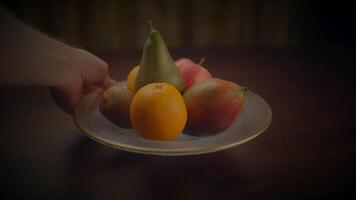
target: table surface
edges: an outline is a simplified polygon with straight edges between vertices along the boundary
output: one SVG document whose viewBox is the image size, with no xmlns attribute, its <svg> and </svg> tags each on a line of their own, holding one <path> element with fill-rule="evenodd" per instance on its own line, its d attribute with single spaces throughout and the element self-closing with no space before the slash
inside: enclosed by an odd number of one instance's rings
<svg viewBox="0 0 356 200">
<path fill-rule="evenodd" d="M 355 99 L 351 69 L 353 64 L 354 51 L 337 48 L 280 49 L 276 48 L 207 48 L 172 51 L 173 58 L 190 57 L 198 61 L 201 56 L 206 58 L 205 66 L 214 76 L 234 81 L 253 90 L 269 103 L 273 112 L 272 124 L 263 134 L 248 143 L 226 150 L 210 154 L 176 157 L 153 156 L 130 153 L 110 148 L 94 142 L 83 135 L 75 126 L 71 117 L 55 107 L 46 88 L 1 89 L 0 160 L 0 180 L 1 186 L 0 195 L 14 198 L 69 199 L 75 198 L 86 199 L 218 199 L 291 198 L 338 197 L 352 192 L 356 185 L 356 146 Z M 109 63 L 112 77 L 123 81 L 131 68 L 139 62 L 141 52 L 137 51 L 97 54 Z"/>
</svg>

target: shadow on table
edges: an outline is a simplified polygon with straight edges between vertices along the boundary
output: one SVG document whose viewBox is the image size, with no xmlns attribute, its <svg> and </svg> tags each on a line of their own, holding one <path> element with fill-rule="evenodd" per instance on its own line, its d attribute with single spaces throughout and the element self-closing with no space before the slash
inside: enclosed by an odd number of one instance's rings
<svg viewBox="0 0 356 200">
<path fill-rule="evenodd" d="M 201 155 L 172 157 L 135 154 L 110 148 L 95 142 L 87 138 L 81 138 L 71 151 L 70 169 L 68 178 L 71 189 L 71 195 L 76 198 L 86 198 L 90 199 L 101 198 L 144 199 L 202 199 L 213 199 L 221 197 L 239 197 L 238 192 L 247 182 L 243 170 L 239 169 L 236 159 L 227 151 Z"/>
</svg>

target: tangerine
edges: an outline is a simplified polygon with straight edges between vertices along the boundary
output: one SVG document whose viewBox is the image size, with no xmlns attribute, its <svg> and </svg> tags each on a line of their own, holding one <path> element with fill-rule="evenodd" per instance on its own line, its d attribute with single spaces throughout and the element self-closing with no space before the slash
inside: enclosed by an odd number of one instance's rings
<svg viewBox="0 0 356 200">
<path fill-rule="evenodd" d="M 131 103 L 130 110 L 131 121 L 133 126 L 141 136 L 147 139 L 160 140 L 168 141 L 173 140 L 181 133 L 185 126 L 187 119 L 187 112 L 183 96 L 180 93 L 175 87 L 167 83 L 162 82 L 160 83 L 154 83 L 148 84 L 138 90 L 134 96 Z"/>
<path fill-rule="evenodd" d="M 134 91 L 135 87 L 135 82 L 137 74 L 139 70 L 139 66 L 137 66 L 133 68 L 129 73 L 127 79 L 127 89 L 131 91 Z"/>
</svg>

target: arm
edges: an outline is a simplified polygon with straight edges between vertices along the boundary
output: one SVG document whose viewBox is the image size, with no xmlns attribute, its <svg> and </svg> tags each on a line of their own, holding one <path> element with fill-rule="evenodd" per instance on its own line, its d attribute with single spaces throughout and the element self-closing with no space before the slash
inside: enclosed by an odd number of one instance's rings
<svg viewBox="0 0 356 200">
<path fill-rule="evenodd" d="M 85 89 L 90 90 L 96 87 L 106 88 L 116 83 L 108 77 L 108 66 L 104 61 L 84 50 L 74 48 L 52 39 L 37 31 L 25 25 L 7 13 L 0 6 L 0 86 L 43 86 L 50 87 L 56 103 L 67 112 L 71 113 L 78 102 Z"/>
</svg>

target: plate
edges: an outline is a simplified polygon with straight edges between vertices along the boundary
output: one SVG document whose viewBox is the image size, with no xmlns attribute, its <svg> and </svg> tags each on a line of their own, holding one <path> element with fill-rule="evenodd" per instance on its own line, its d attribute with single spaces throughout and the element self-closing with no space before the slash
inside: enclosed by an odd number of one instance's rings
<svg viewBox="0 0 356 200">
<path fill-rule="evenodd" d="M 252 91 L 248 91 L 245 98 L 245 104 L 240 114 L 231 126 L 220 133 L 215 135 L 205 136 L 193 136 L 183 133 L 174 141 L 157 141 L 145 139 L 138 135 L 134 129 L 126 129 L 118 127 L 101 114 L 99 107 L 99 103 L 102 97 L 102 92 L 95 91 L 82 99 L 74 114 L 74 121 L 80 130 L 82 130 L 87 136 L 96 141 L 105 145 L 122 150 L 136 153 L 173 156 L 184 155 L 202 154 L 219 151 L 239 145 L 251 140 L 266 130 L 272 121 L 272 112 L 270 107 L 266 101 Z"/>
</svg>

